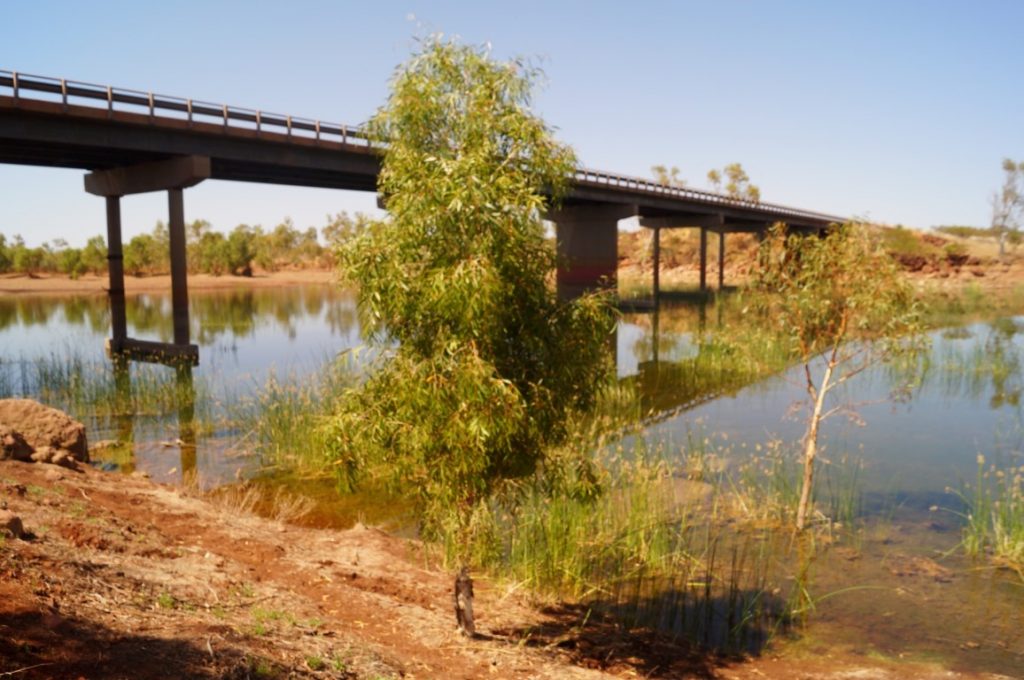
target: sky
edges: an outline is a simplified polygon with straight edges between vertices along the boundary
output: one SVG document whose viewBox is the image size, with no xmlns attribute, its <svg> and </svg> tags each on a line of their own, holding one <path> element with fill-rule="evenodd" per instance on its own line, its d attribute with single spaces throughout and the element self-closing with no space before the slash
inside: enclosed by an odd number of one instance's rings
<svg viewBox="0 0 1024 680">
<path fill-rule="evenodd" d="M 1024 24 L 1024 3 L 1019 0 L 803 2 L 765 1 L 589 2 L 513 0 L 502 2 L 334 1 L 246 2 L 176 0 L 172 2 L 5 0 L 0 69 L 72 79 L 349 124 L 360 124 L 385 102 L 392 73 L 416 50 L 416 37 L 441 32 L 473 44 L 490 43 L 495 58 L 528 57 L 546 74 L 534 107 L 588 167 L 647 177 L 653 164 L 675 165 L 691 187 L 706 188 L 707 170 L 740 161 L 766 201 L 921 228 L 944 224 L 989 225 L 991 195 L 1002 181 L 1001 159 L 1024 159 L 1024 55 L 1019 28 Z M 106 230 L 103 200 L 83 192 L 81 171 L 0 165 L 0 234 L 22 234 L 30 245 L 62 237 L 75 246 Z M 224 231 L 242 222 L 272 227 L 288 215 L 300 227 L 321 226 L 332 212 L 375 211 L 373 194 L 208 180 L 185 193 L 186 220 L 205 218 Z M 122 208 L 126 237 L 149 230 L 168 212 L 163 193 L 124 198 Z"/>
</svg>

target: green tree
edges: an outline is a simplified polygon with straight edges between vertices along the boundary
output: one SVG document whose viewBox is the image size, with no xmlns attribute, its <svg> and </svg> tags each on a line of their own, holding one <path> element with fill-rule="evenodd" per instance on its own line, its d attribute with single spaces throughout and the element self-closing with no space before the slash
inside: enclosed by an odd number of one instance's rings
<svg viewBox="0 0 1024 680">
<path fill-rule="evenodd" d="M 707 178 L 713 189 L 717 192 L 722 192 L 731 197 L 756 202 L 760 201 L 761 195 L 758 187 L 750 183 L 750 179 L 740 163 L 732 163 L 724 167 L 721 171 L 713 169 L 708 172 Z"/>
<path fill-rule="evenodd" d="M 202 233 L 198 240 L 192 245 L 193 255 L 192 263 L 195 270 L 219 276 L 230 271 L 231 267 L 228 241 L 222 233 L 210 230 Z"/>
<path fill-rule="evenodd" d="M 242 224 L 237 226 L 229 235 L 226 243 L 228 267 L 232 274 L 247 276 L 252 276 L 252 264 L 256 251 L 257 232 L 247 225 Z"/>
<path fill-rule="evenodd" d="M 12 257 L 7 243 L 6 238 L 3 234 L 0 234 L 0 273 L 2 273 L 10 271 L 12 267 Z"/>
<path fill-rule="evenodd" d="M 1008 239 L 1019 238 L 1022 215 L 1024 211 L 1024 162 L 1018 163 L 1009 158 L 1004 158 L 1002 165 L 1004 176 L 1003 186 L 991 197 L 992 213 L 992 228 L 999 237 L 999 257 L 1005 257 L 1005 245 Z"/>
<path fill-rule="evenodd" d="M 333 251 L 349 242 L 364 232 L 371 220 L 367 215 L 358 212 L 353 216 L 343 211 L 333 216 L 327 215 L 327 224 L 320 231 L 322 237 L 328 248 Z"/>
<path fill-rule="evenodd" d="M 57 268 L 59 272 L 66 274 L 72 279 L 76 279 L 87 271 L 87 269 L 82 261 L 82 250 L 75 248 L 65 247 L 56 251 Z"/>
<path fill-rule="evenodd" d="M 370 223 L 363 234 L 338 251 L 343 275 L 359 285 L 358 311 L 369 338 L 385 354 L 364 383 L 345 392 L 326 433 L 332 463 L 346 483 L 360 475 L 385 479 L 416 496 L 426 536 L 448 537 L 459 569 L 457 619 L 464 632 L 472 634 L 470 548 L 489 524 L 491 501 L 523 479 L 555 467 L 552 448 L 566 437 L 566 414 L 589 407 L 608 372 L 607 342 L 614 320 L 607 297 L 597 294 L 561 304 L 546 281 L 556 262 L 552 247 L 545 241 L 542 214 L 566 192 L 575 160 L 570 149 L 556 142 L 544 122 L 529 111 L 531 91 L 537 72 L 520 61 L 497 63 L 483 50 L 432 38 L 396 75 L 388 101 L 368 125 L 375 142 L 386 146 L 378 185 L 391 219 Z"/>
<path fill-rule="evenodd" d="M 139 234 L 131 239 L 123 248 L 123 258 L 124 270 L 131 275 L 137 276 L 151 272 L 155 269 L 160 261 L 158 253 L 162 246 L 152 234 Z"/>
<path fill-rule="evenodd" d="M 103 236 L 94 236 L 87 241 L 86 246 L 82 249 L 81 258 L 82 264 L 86 270 L 98 274 L 106 270 L 107 266 L 107 248 Z"/>
<path fill-rule="evenodd" d="M 763 244 L 762 264 L 755 286 L 760 326 L 789 340 L 796 356 L 802 361 L 808 409 L 806 430 L 803 442 L 803 480 L 795 524 L 800 531 L 805 527 L 811 502 L 821 422 L 833 415 L 850 411 L 847 405 L 828 398 L 831 392 L 865 370 L 915 346 L 917 314 L 912 288 L 901 274 L 895 261 L 870 239 L 865 227 L 850 225 L 834 226 L 825 236 L 789 234 L 778 224 Z"/>
</svg>

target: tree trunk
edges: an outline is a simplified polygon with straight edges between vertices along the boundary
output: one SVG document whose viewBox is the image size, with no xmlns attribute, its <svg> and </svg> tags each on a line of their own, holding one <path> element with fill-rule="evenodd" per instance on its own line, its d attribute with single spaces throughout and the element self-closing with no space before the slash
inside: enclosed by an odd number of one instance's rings
<svg viewBox="0 0 1024 680">
<path fill-rule="evenodd" d="M 796 523 L 797 530 L 801 531 L 805 528 L 807 515 L 809 508 L 813 485 L 814 461 L 816 457 L 818 432 L 825 402 L 825 397 L 829 389 L 834 366 L 834 357 L 835 353 L 833 350 L 833 359 L 827 364 L 825 372 L 817 392 L 811 417 L 805 439 L 804 464 L 804 473 L 800 500 L 797 512 Z"/>
<path fill-rule="evenodd" d="M 466 636 L 471 637 L 475 636 L 475 627 L 473 609 L 473 584 L 468 567 L 462 567 L 456 576 L 454 587 L 454 606 L 458 629 Z"/>
</svg>

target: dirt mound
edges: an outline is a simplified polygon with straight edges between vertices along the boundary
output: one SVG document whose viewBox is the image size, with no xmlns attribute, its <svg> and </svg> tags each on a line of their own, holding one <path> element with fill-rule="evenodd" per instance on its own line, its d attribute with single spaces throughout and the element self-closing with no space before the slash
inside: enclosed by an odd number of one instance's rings
<svg viewBox="0 0 1024 680">
<path fill-rule="evenodd" d="M 29 399 L 2 399 L 0 403 L 0 459 L 12 458 L 16 460 L 46 462 L 66 464 L 72 461 L 88 462 L 89 458 L 85 428 L 83 424 L 73 419 L 61 411 Z"/>
</svg>

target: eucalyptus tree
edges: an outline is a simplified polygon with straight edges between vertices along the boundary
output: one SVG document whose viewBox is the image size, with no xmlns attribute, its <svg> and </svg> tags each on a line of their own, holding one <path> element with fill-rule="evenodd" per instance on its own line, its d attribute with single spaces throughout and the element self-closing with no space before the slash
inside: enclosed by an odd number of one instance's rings
<svg viewBox="0 0 1024 680">
<path fill-rule="evenodd" d="M 341 272 L 347 281 L 358 285 L 358 310 L 368 341 L 382 352 L 363 383 L 346 391 L 326 431 L 330 461 L 345 485 L 373 478 L 415 495 L 426 535 L 450 539 L 459 576 L 456 580 L 456 615 L 461 628 L 472 635 L 472 582 L 468 576 L 471 548 L 489 525 L 492 501 L 534 475 L 555 474 L 563 459 L 551 453 L 566 436 L 566 416 L 590 407 L 608 371 L 607 342 L 614 320 L 607 297 L 595 294 L 567 303 L 559 302 L 549 281 L 556 257 L 545 235 L 542 216 L 566 194 L 576 161 L 571 150 L 554 139 L 551 130 L 531 109 L 531 94 L 539 72 L 522 60 L 496 61 L 487 50 L 437 38 L 430 39 L 395 75 L 388 100 L 368 124 L 373 141 L 384 149 L 378 188 L 390 217 L 369 223 L 337 251 Z M 572 462 L 585 470 L 586 460 Z"/>
<path fill-rule="evenodd" d="M 723 192 L 731 197 L 744 199 L 756 202 L 761 199 L 760 188 L 750 183 L 750 178 L 739 162 L 726 165 L 722 170 L 712 169 L 707 174 L 707 178 L 713 189 L 718 192 Z"/>
<path fill-rule="evenodd" d="M 1019 235 L 1022 217 L 1024 213 L 1024 162 L 1018 163 L 1009 158 L 1005 158 L 1002 163 L 1004 178 L 1002 186 L 991 196 L 992 216 L 992 229 L 997 234 L 999 241 L 999 258 L 1005 257 L 1005 246 L 1007 239 Z"/>
<path fill-rule="evenodd" d="M 851 413 L 849 404 L 828 397 L 834 390 L 874 365 L 888 361 L 917 346 L 918 314 L 912 288 L 894 261 L 869 235 L 866 226 L 836 225 L 825 235 L 787 233 L 783 225 L 775 225 L 762 247 L 761 267 L 754 287 L 761 328 L 784 337 L 803 366 L 803 382 L 807 397 L 807 416 L 803 447 L 803 476 L 796 518 L 796 529 L 803 530 L 810 510 L 821 423 L 835 414 Z"/>
</svg>

